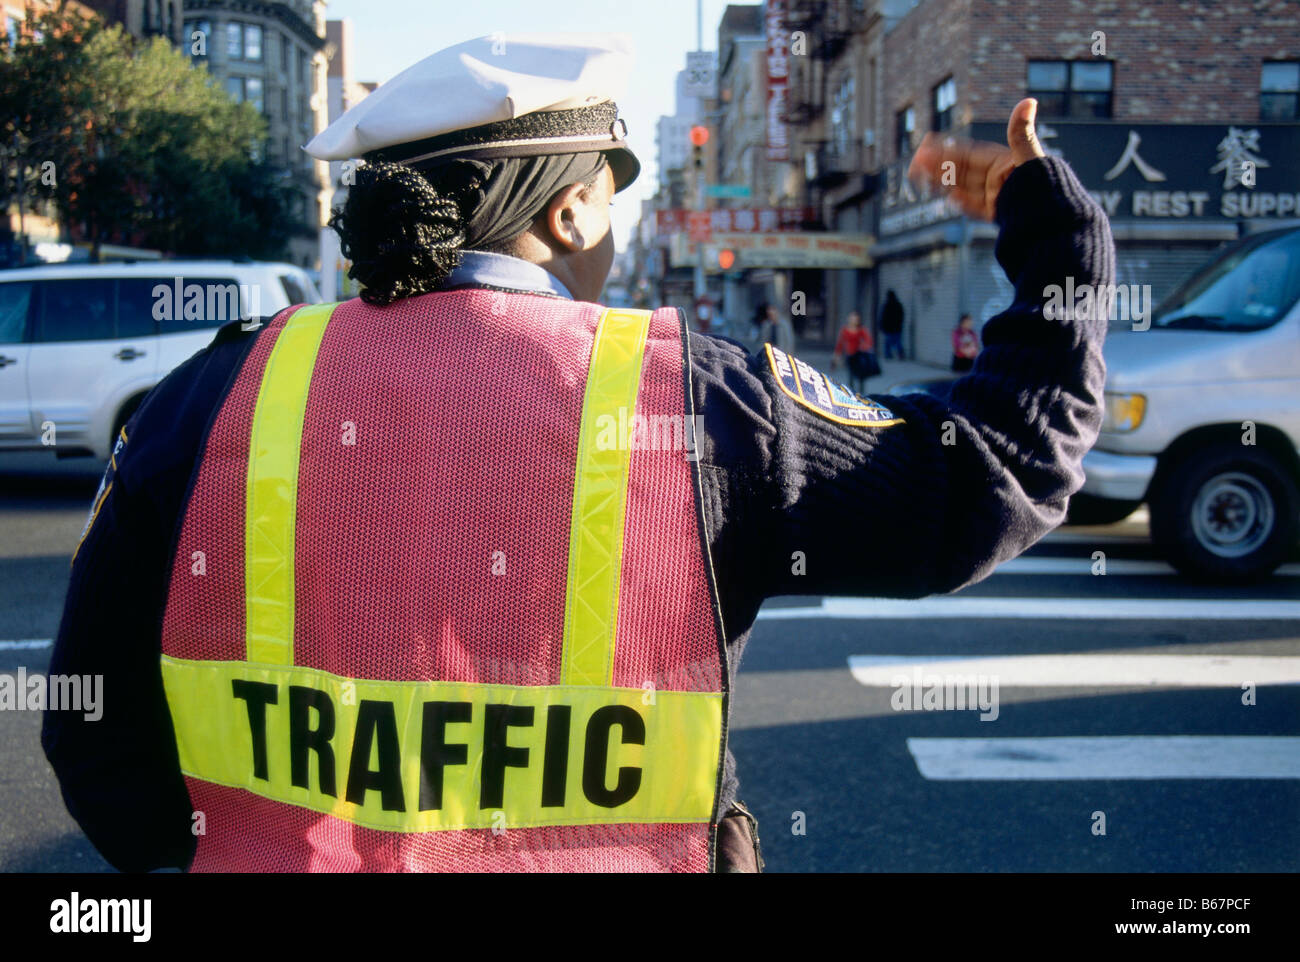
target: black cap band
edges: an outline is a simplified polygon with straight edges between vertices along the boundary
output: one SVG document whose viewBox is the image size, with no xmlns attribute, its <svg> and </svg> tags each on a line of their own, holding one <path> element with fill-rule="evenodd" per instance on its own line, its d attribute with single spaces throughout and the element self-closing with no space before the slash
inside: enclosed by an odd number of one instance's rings
<svg viewBox="0 0 1300 962">
<path fill-rule="evenodd" d="M 593 106 L 553 111 L 538 111 L 517 117 L 372 151 L 364 155 L 366 160 L 378 160 L 420 168 L 457 158 L 485 159 L 599 151 L 607 152 L 616 182 L 616 191 L 627 187 L 639 174 L 640 164 L 626 144 L 626 123 L 617 116 L 617 105 L 610 100 Z"/>
</svg>

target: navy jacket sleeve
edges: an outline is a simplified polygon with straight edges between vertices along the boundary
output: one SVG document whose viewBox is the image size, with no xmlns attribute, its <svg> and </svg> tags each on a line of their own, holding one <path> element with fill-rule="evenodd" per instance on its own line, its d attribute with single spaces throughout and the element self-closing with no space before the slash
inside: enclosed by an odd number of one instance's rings
<svg viewBox="0 0 1300 962">
<path fill-rule="evenodd" d="M 722 338 L 691 336 L 693 400 L 705 427 L 699 459 L 706 526 L 727 633 L 747 630 L 763 597 L 781 594 L 857 594 L 913 598 L 956 589 L 987 576 L 997 564 L 1025 550 L 1064 519 L 1068 496 L 1082 485 L 1081 459 L 1096 439 L 1102 415 L 1104 318 L 1048 319 L 1043 311 L 1048 284 L 1113 284 L 1116 258 L 1108 221 L 1063 160 L 1048 158 L 1027 162 L 1013 171 L 998 197 L 996 257 L 1015 286 L 1014 302 L 983 327 L 984 350 L 945 401 L 928 395 L 872 396 L 905 422 L 890 426 L 841 425 L 785 396 L 766 358 Z"/>
<path fill-rule="evenodd" d="M 79 712 L 47 711 L 43 720 L 42 747 L 58 778 L 67 809 L 106 860 L 123 872 L 189 866 L 195 847 L 188 794 L 180 774 L 174 733 L 163 690 L 160 665 L 161 623 L 178 521 L 207 425 L 253 338 L 236 322 L 223 328 L 209 347 L 195 355 L 158 385 L 132 417 L 105 476 L 95 513 L 73 559 L 69 588 L 49 672 L 102 676 L 102 717 L 89 721 Z"/>
</svg>

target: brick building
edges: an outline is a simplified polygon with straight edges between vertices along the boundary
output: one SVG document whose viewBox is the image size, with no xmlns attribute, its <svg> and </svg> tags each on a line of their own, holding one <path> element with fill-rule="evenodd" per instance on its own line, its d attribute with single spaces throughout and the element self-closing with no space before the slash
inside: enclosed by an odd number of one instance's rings
<svg viewBox="0 0 1300 962">
<path fill-rule="evenodd" d="M 859 305 L 869 318 L 892 287 L 907 310 L 909 355 L 942 365 L 950 354 L 948 333 L 963 310 L 982 322 L 1009 303 L 1010 287 L 993 257 L 994 227 L 959 216 L 940 199 L 918 196 L 902 174 L 924 131 L 940 130 L 1002 142 L 1011 106 L 1028 94 L 1040 99 L 1039 131 L 1047 148 L 1063 154 L 1111 216 L 1119 257 L 1119 283 L 1148 284 L 1156 302 L 1221 243 L 1247 232 L 1300 218 L 1300 5 L 1294 0 L 1151 0 L 1139 3 L 1104 0 L 794 0 L 790 28 L 807 31 L 807 54 L 792 57 L 791 147 L 805 166 L 807 202 L 819 206 L 827 228 L 874 234 L 872 269 L 828 272 L 821 292 L 832 319 Z"/>
<path fill-rule="evenodd" d="M 268 122 L 267 159 L 282 168 L 292 190 L 289 213 L 293 223 L 286 259 L 309 270 L 316 270 L 320 261 L 320 229 L 327 219 L 330 196 L 328 165 L 307 155 L 301 148 L 326 125 L 327 111 L 325 0 L 293 0 L 279 4 L 257 0 L 183 0 L 183 34 L 194 65 L 205 67 L 235 101 L 252 103 Z"/>
</svg>

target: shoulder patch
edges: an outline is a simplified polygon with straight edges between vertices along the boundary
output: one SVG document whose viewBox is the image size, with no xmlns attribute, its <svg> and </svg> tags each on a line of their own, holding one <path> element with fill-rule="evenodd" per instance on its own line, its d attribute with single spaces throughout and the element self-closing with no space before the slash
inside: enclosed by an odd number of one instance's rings
<svg viewBox="0 0 1300 962">
<path fill-rule="evenodd" d="M 112 488 L 118 468 L 117 459 L 122 453 L 127 441 L 126 431 L 124 426 L 120 432 L 113 449 L 106 469 L 92 503 L 70 563 L 74 563 L 77 555 L 99 514 L 104 502 L 107 498 Z"/>
<path fill-rule="evenodd" d="M 903 423 L 903 419 L 896 417 L 889 409 L 874 401 L 854 394 L 847 386 L 832 380 L 803 361 L 787 354 L 769 343 L 764 346 L 774 376 L 782 391 L 799 404 L 832 421 L 853 426 L 883 427 Z"/>
</svg>

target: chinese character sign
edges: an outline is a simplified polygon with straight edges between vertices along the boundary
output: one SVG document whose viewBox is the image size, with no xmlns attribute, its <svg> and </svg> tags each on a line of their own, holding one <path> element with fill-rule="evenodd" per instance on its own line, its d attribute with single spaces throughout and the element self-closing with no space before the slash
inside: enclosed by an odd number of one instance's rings
<svg viewBox="0 0 1300 962">
<path fill-rule="evenodd" d="M 1051 151 L 1065 158 L 1111 219 L 1231 220 L 1300 218 L 1300 123 L 1157 124 L 1080 123 L 1056 121 L 1052 125 Z M 1006 134 L 1000 124 L 973 124 L 972 135 L 977 139 L 997 141 Z"/>
</svg>

